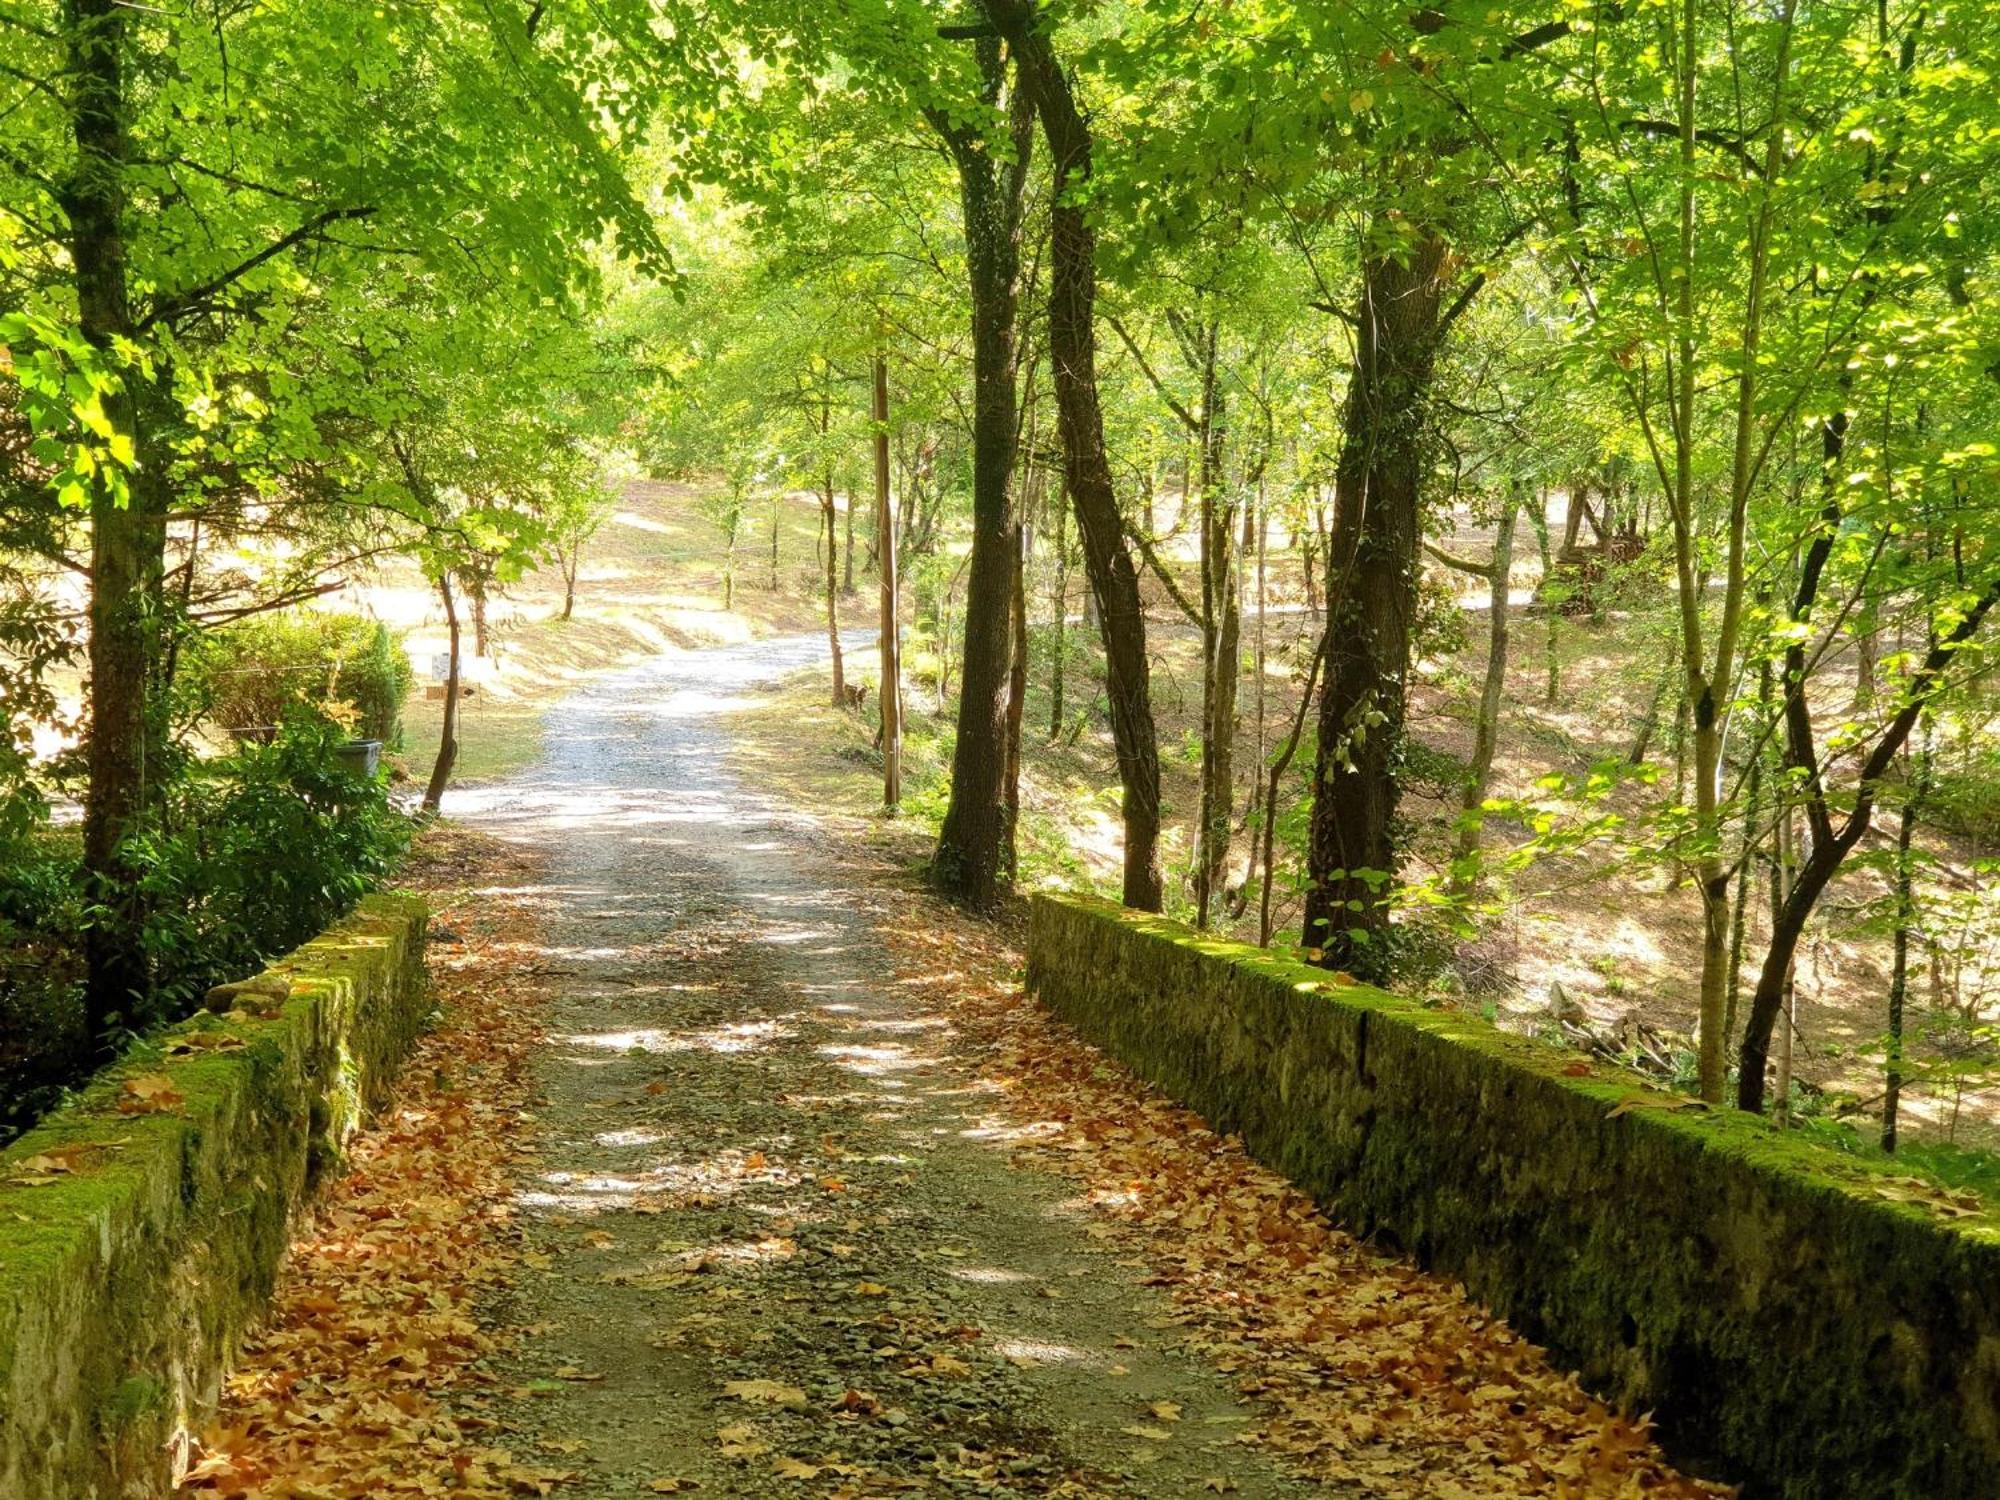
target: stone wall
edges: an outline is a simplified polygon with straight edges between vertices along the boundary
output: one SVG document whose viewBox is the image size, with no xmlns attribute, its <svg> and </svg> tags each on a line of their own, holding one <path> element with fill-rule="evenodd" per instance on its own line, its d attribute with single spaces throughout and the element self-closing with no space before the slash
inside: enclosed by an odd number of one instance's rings
<svg viewBox="0 0 2000 1500">
<path fill-rule="evenodd" d="M 134 1051 L 0 1155 L 0 1494 L 11 1500 L 95 1500 L 165 1494 L 188 1431 L 200 1428 L 238 1341 L 268 1296 L 297 1209 L 385 1088 L 428 1012 L 423 969 L 424 904 L 407 895 L 375 895 L 329 932 L 275 963 L 259 979 L 211 993 L 212 1009 Z"/>
<path fill-rule="evenodd" d="M 1614 1068 L 1580 1065 L 1574 1056 L 1166 921 L 1086 900 L 1039 897 L 1033 912 L 1028 984 L 1054 1012 L 1316 1196 L 1337 1222 L 1408 1250 L 1549 1348 L 1601 1396 L 1656 1417 L 1669 1452 L 1696 1470 L 1743 1484 L 1744 1496 L 1941 1500 L 2000 1496 L 2000 1219 L 1964 1210 L 1882 1164 L 1799 1142 L 1752 1115 L 1691 1107 Z"/>
</svg>

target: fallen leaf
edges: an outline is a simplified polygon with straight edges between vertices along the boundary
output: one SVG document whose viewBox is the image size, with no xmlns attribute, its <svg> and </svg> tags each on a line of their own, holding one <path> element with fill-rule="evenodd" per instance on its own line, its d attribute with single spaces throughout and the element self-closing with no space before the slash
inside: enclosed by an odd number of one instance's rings
<svg viewBox="0 0 2000 1500">
<path fill-rule="evenodd" d="M 726 1382 L 723 1388 L 723 1395 L 752 1404 L 777 1406 L 802 1411 L 807 1408 L 806 1394 L 802 1389 L 772 1380 L 759 1378 Z"/>
</svg>

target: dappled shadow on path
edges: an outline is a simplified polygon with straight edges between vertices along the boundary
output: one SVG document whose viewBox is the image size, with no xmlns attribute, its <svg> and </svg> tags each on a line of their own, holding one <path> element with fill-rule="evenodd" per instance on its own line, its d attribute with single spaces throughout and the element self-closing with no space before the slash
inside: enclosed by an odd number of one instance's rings
<svg viewBox="0 0 2000 1500">
<path fill-rule="evenodd" d="M 1078 1203 L 1054 1181 L 1009 1169 L 1008 1155 L 1040 1127 L 1006 1121 L 962 1034 L 895 972 L 862 906 L 788 834 L 788 817 L 727 774 L 715 714 L 730 695 L 813 659 L 818 642 L 778 642 L 656 663 L 592 683 L 567 704 L 547 762 L 530 780 L 457 796 L 453 814 L 550 852 L 543 968 L 553 989 L 534 1149 L 517 1188 L 531 1269 L 497 1313 L 530 1331 L 507 1377 L 518 1397 L 506 1416 L 530 1442 L 574 1443 L 586 1489 L 626 1495 L 663 1476 L 692 1479 L 723 1495 L 793 1494 L 806 1473 L 866 1495 L 914 1484 L 940 1492 L 1188 1495 L 1221 1478 L 1245 1494 L 1286 1494 L 1293 1484 L 1233 1438 L 1252 1417 L 1216 1374 L 1166 1342 L 1166 1304 L 1109 1264 Z M 1134 1436 L 1151 1403 L 1184 1424 Z"/>
</svg>

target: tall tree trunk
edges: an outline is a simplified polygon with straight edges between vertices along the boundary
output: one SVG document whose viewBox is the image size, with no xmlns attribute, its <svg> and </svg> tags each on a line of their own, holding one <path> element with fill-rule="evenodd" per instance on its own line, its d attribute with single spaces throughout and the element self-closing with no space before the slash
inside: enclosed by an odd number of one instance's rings
<svg viewBox="0 0 2000 1500">
<path fill-rule="evenodd" d="M 461 683 L 461 628 L 448 568 L 440 571 L 438 585 L 448 627 L 448 666 L 439 745 L 422 804 L 423 812 L 437 814 L 458 755 L 458 723 Z"/>
<path fill-rule="evenodd" d="M 1739 851 L 1732 910 L 1729 970 L 1723 1025 L 1725 1044 L 1735 1035 L 1740 998 L 1742 961 L 1747 941 L 1749 913 L 1748 896 L 1760 833 L 1757 827 L 1761 811 L 1764 751 L 1760 744 L 1753 748 L 1753 758 L 1746 774 L 1742 840 Z M 1769 724 L 1772 706 L 1773 676 L 1768 656 L 1759 664 L 1759 720 Z"/>
<path fill-rule="evenodd" d="M 936 114 L 932 123 L 949 145 L 958 170 L 971 307 L 973 371 L 972 541 L 967 567 L 966 619 L 950 792 L 929 874 L 934 888 L 977 909 L 995 904 L 1005 878 L 1009 709 L 1012 643 L 1012 607 L 1020 550 L 1012 477 L 1018 437 L 1017 348 L 1021 219 L 1033 122 L 1025 94 L 1017 89 L 1014 133 L 1017 162 L 999 162 L 983 134 Z M 975 41 L 989 105 L 999 102 L 1007 65 L 997 35 Z"/>
<path fill-rule="evenodd" d="M 1364 265 L 1358 352 L 1343 416 L 1343 447 L 1336 471 L 1335 512 L 1327 559 L 1326 686 L 1321 700 L 1304 935 L 1307 951 L 1323 964 L 1376 982 L 1388 978 L 1391 963 L 1388 895 L 1398 861 L 1394 830 L 1412 627 L 1415 615 L 1424 429 L 1441 323 L 1445 243 L 1434 234 L 1422 234 L 1403 258 L 1375 258 Z"/>
<path fill-rule="evenodd" d="M 1892 974 L 1888 997 L 1888 1031 L 1881 1143 L 1884 1150 L 1893 1154 L 1898 1144 L 1899 1114 L 1905 1062 L 1904 1039 L 1910 937 L 1915 921 L 1913 840 L 1931 784 L 1932 750 L 1928 724 L 1923 742 L 1916 756 L 1910 785 L 1899 817 L 1894 870 L 1894 920 Z"/>
<path fill-rule="evenodd" d="M 1456 895 L 1470 895 L 1478 886 L 1477 870 L 1483 831 L 1482 809 L 1490 786 L 1492 765 L 1496 754 L 1508 661 L 1511 570 L 1518 504 L 1510 493 L 1499 518 L 1487 577 L 1490 595 L 1488 660 L 1477 712 L 1474 746 L 1461 795 L 1461 810 L 1450 887 Z"/>
<path fill-rule="evenodd" d="M 901 800 L 902 718 L 898 557 L 897 536 L 890 481 L 888 366 L 885 355 L 878 351 L 873 361 L 873 445 L 878 576 L 880 585 L 879 630 L 880 678 L 878 700 L 884 768 L 884 808 L 894 812 Z"/>
<path fill-rule="evenodd" d="M 1052 744 L 1059 740 L 1063 732 L 1067 638 L 1067 597 L 1069 562 L 1066 520 L 1068 498 L 1066 492 L 1059 495 L 1054 509 L 1055 519 L 1054 555 L 1056 572 L 1051 669 L 1049 739 Z"/>
<path fill-rule="evenodd" d="M 843 563 L 844 571 L 842 589 L 843 595 L 852 596 L 856 593 L 855 577 L 855 497 L 849 492 L 845 515 L 845 551 Z"/>
<path fill-rule="evenodd" d="M 1017 525 L 1014 552 L 1014 577 L 1011 610 L 1012 645 L 1006 721 L 1006 757 L 1003 781 L 1004 805 L 1003 873 L 1010 882 L 1018 877 L 1022 731 L 1029 670 L 1029 641 L 1026 602 L 1025 531 Z"/>
<path fill-rule="evenodd" d="M 1202 364 L 1200 424 L 1196 434 L 1203 671 L 1203 705 L 1199 804 L 1194 869 L 1197 928 L 1208 927 L 1219 877 L 1228 856 L 1233 785 L 1233 745 L 1240 618 L 1231 605 L 1233 512 L 1221 495 L 1226 426 L 1217 365 L 1218 324 L 1211 322 L 1199 335 Z"/>
<path fill-rule="evenodd" d="M 139 933 L 145 916 L 137 869 L 125 857 L 126 844 L 158 790 L 150 783 L 149 742 L 153 736 L 149 687 L 157 654 L 164 573 L 166 494 L 163 453 L 153 438 L 150 393 L 137 370 L 124 370 L 121 389 L 103 397 L 104 412 L 116 430 L 132 436 L 138 460 L 121 496 L 112 476 L 100 469 L 91 479 L 91 563 L 87 767 L 83 867 L 94 899 L 113 915 L 87 929 L 85 1022 L 95 1045 L 108 1050 L 122 1030 L 140 1023 L 151 985 Z M 63 14 L 75 163 L 62 195 L 82 334 L 105 355 L 135 332 L 127 282 L 124 224 L 129 143 L 126 128 L 125 51 L 128 8 L 112 0 L 68 0 Z"/>
<path fill-rule="evenodd" d="M 1267 591 L 1268 511 L 1264 480 L 1260 474 L 1255 490 L 1252 507 L 1247 514 L 1243 548 L 1246 553 L 1254 547 L 1254 595 L 1257 614 L 1253 654 L 1253 692 L 1255 733 L 1253 770 L 1247 790 L 1245 821 L 1247 826 L 1257 810 L 1257 789 L 1267 756 L 1266 692 L 1268 596 Z M 1243 890 L 1243 903 L 1247 903 L 1250 886 L 1257 878 L 1260 865 L 1257 838 L 1253 828 Z"/>
<path fill-rule="evenodd" d="M 823 477 L 821 505 L 827 549 L 825 563 L 826 615 L 831 667 L 832 704 L 837 709 L 844 707 L 846 696 L 838 616 L 839 579 L 838 572 L 838 533 L 836 523 L 836 496 L 833 473 L 829 467 Z"/>
<path fill-rule="evenodd" d="M 1095 235 L 1077 195 L 1091 177 L 1092 137 L 1031 0 L 981 0 L 986 12 L 1014 49 L 1036 105 L 1052 157 L 1051 255 L 1048 320 L 1049 344 L 1067 477 L 1106 657 L 1106 685 L 1123 797 L 1123 898 L 1126 906 L 1159 911 L 1163 893 L 1158 857 L 1160 807 L 1157 739 L 1150 701 L 1150 670 L 1142 599 L 1107 456 L 1095 367 Z"/>
<path fill-rule="evenodd" d="M 562 571 L 565 585 L 563 606 L 560 618 L 566 622 L 572 620 L 575 601 L 577 579 L 583 542 L 579 539 L 574 541 L 561 553 Z"/>
<path fill-rule="evenodd" d="M 1260 899 L 1259 946 L 1269 946 L 1273 935 L 1272 895 L 1274 871 L 1274 845 L 1278 798 L 1283 777 L 1298 749 L 1306 722 L 1311 712 L 1314 693 L 1325 658 L 1326 642 L 1323 634 L 1311 662 L 1289 733 L 1283 747 L 1268 769 L 1265 783 L 1261 841 L 1262 882 Z"/>
</svg>

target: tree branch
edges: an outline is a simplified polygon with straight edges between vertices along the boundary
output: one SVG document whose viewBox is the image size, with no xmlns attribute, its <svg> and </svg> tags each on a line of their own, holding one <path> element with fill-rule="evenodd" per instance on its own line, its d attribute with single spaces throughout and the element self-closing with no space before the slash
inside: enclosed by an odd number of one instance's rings
<svg viewBox="0 0 2000 1500">
<path fill-rule="evenodd" d="M 268 261 L 317 235 L 334 223 L 371 217 L 376 211 L 372 206 L 324 210 L 228 271 L 161 303 L 138 324 L 138 331 L 142 332 L 191 310 Z"/>
<path fill-rule="evenodd" d="M 1199 431 L 1200 424 L 1187 407 L 1169 392 L 1121 321 L 1115 316 L 1107 314 L 1106 319 L 1132 354 L 1151 385 L 1173 413 L 1191 432 Z"/>
</svg>

